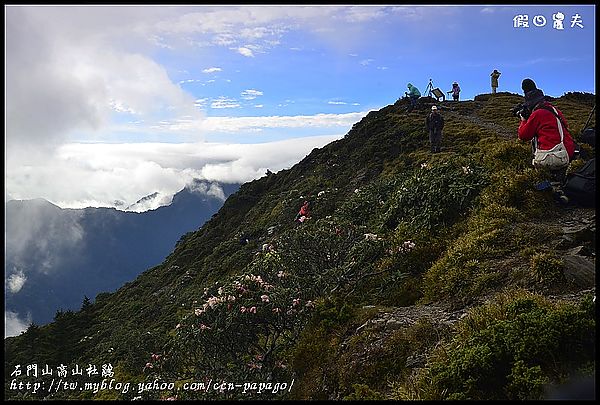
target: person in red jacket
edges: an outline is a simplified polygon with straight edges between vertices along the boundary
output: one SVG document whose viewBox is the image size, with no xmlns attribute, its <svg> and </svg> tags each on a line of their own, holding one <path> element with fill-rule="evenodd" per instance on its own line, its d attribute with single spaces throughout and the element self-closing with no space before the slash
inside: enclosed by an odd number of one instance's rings
<svg viewBox="0 0 600 405">
<path fill-rule="evenodd" d="M 304 222 L 304 220 L 310 217 L 309 208 L 309 201 L 304 201 L 304 202 L 300 209 L 295 218 L 295 221 Z"/>
<path fill-rule="evenodd" d="M 542 91 L 536 87 L 535 83 L 530 79 L 525 79 L 522 83 L 522 88 L 525 94 L 525 108 L 532 113 L 528 117 L 524 114 L 519 115 L 521 121 L 518 130 L 518 139 L 526 141 L 532 141 L 533 151 L 537 148 L 544 150 L 552 149 L 555 146 L 560 143 L 561 137 L 559 129 L 559 121 L 562 128 L 563 136 L 563 143 L 571 161 L 575 152 L 575 144 L 571 135 L 565 118 L 560 110 L 559 110 L 546 100 Z M 565 179 L 567 166 L 562 168 L 549 170 L 550 175 L 553 181 L 551 181 L 554 191 L 558 193 L 560 198 L 564 201 L 560 187 Z"/>
</svg>

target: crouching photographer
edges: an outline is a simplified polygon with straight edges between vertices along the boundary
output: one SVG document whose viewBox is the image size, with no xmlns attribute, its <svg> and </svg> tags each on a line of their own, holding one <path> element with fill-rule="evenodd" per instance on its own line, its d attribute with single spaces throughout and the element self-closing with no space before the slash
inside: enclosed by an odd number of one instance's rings
<svg viewBox="0 0 600 405">
<path fill-rule="evenodd" d="M 519 118 L 523 120 L 527 120 L 529 117 L 531 113 L 524 103 L 521 103 L 514 107 L 511 111 L 512 115 Z"/>
<path fill-rule="evenodd" d="M 533 166 L 547 171 L 549 178 L 549 184 L 553 189 L 555 197 L 562 203 L 567 203 L 568 199 L 563 193 L 562 188 L 566 175 L 566 170 L 575 152 L 575 145 L 562 112 L 546 100 L 542 91 L 536 87 L 535 83 L 530 79 L 523 79 L 522 86 L 526 101 L 513 109 L 513 115 L 518 116 L 520 120 L 518 131 L 518 139 L 532 142 L 533 158 L 532 162 Z"/>
</svg>

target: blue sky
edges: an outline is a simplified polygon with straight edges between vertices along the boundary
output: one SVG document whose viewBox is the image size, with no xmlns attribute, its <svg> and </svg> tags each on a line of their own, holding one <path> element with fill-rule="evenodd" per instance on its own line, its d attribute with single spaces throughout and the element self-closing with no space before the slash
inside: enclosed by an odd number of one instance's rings
<svg viewBox="0 0 600 405">
<path fill-rule="evenodd" d="M 497 68 L 501 73 L 499 91 L 521 93 L 521 79 L 531 77 L 546 94 L 556 97 L 570 91 L 595 92 L 595 5 L 365 6 L 357 5 L 203 6 L 5 6 L 5 76 L 6 158 L 5 199 L 45 198 L 63 207 L 111 206 L 116 199 L 130 204 L 153 192 L 172 195 L 193 177 L 229 182 L 245 182 L 262 176 L 267 168 L 276 171 L 292 166 L 311 151 L 345 135 L 365 114 L 393 103 L 404 94 L 409 81 L 424 92 L 430 78 L 445 92 L 455 80 L 462 88 L 461 101 L 490 91 L 490 72 Z M 514 27 L 514 17 L 527 14 L 529 27 Z M 553 29 L 553 15 L 562 13 L 564 30 Z"/>
</svg>

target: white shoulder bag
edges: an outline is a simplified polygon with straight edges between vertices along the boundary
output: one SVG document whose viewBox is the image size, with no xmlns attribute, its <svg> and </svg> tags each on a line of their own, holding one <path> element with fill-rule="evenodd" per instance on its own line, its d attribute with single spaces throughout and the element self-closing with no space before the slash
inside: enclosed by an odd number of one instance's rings
<svg viewBox="0 0 600 405">
<path fill-rule="evenodd" d="M 536 149 L 532 163 L 535 166 L 540 166 L 547 167 L 551 169 L 560 169 L 566 167 L 569 163 L 569 156 L 563 142 L 564 138 L 563 128 L 558 116 L 557 110 L 553 107 L 560 135 L 560 143 L 548 150 L 542 150 L 537 147 L 537 141 L 536 144 Z"/>
</svg>

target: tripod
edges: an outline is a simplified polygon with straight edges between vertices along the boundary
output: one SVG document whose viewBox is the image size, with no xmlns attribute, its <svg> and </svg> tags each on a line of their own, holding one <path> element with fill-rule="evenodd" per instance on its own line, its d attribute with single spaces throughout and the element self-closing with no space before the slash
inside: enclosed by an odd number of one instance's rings
<svg viewBox="0 0 600 405">
<path fill-rule="evenodd" d="M 433 88 L 434 88 L 433 85 L 432 79 L 430 77 L 429 82 L 425 90 L 424 94 L 427 94 L 427 96 L 431 97 Z"/>
</svg>

